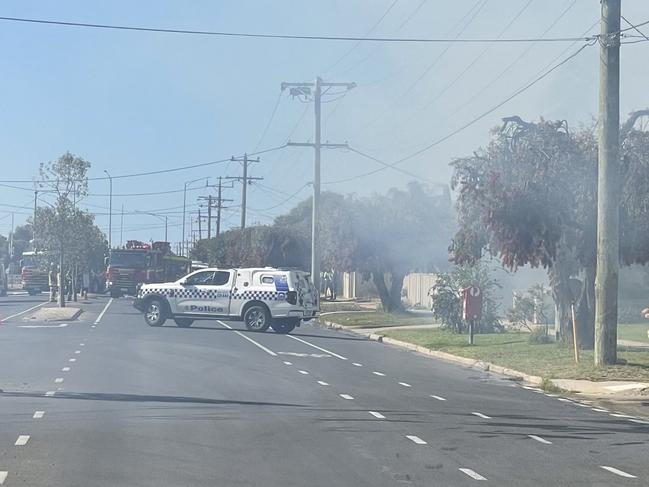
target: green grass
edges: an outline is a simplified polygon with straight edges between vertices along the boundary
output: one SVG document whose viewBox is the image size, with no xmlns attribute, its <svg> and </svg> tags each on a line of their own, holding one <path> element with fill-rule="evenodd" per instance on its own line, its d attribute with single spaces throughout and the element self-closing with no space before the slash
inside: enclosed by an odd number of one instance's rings
<svg viewBox="0 0 649 487">
<path fill-rule="evenodd" d="M 649 343 L 649 338 L 647 334 L 649 327 L 649 323 L 640 323 L 636 324 L 618 324 L 618 338 L 620 339 L 638 341 Z"/>
<path fill-rule="evenodd" d="M 375 328 L 393 326 L 419 325 L 434 324 L 433 318 L 429 316 L 424 316 L 414 313 L 393 314 L 369 311 L 367 312 L 340 313 L 328 314 L 322 315 L 323 320 L 350 327 Z"/>
<path fill-rule="evenodd" d="M 424 330 L 391 330 L 383 333 L 389 337 L 465 357 L 481 360 L 517 370 L 533 375 L 549 378 L 600 380 L 632 380 L 649 381 L 649 351 L 620 351 L 617 356 L 628 364 L 603 367 L 593 367 L 593 351 L 581 351 L 581 360 L 579 365 L 575 365 L 571 348 L 555 343 L 534 345 L 528 344 L 528 333 L 510 333 L 475 335 L 475 346 L 468 345 L 468 337 L 437 329 L 428 329 Z"/>
</svg>

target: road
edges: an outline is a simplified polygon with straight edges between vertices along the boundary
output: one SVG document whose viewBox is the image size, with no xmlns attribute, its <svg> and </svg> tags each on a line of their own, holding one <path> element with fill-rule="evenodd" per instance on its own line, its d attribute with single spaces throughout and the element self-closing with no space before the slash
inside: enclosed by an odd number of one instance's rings
<svg viewBox="0 0 649 487">
<path fill-rule="evenodd" d="M 102 297 L 88 300 L 80 321 L 65 324 L 25 323 L 21 315 L 4 321 L 0 333 L 0 482 L 7 486 L 159 486 L 469 486 L 479 482 L 499 486 L 578 486 L 649 485 L 649 426 L 608 411 L 527 389 L 493 374 L 455 366 L 345 333 L 308 325 L 287 336 L 244 332 L 241 323 L 209 321 L 195 323 L 191 329 L 178 328 L 171 322 L 160 328 L 148 328 L 127 299 L 112 300 Z M 21 296 L 0 303 L 4 317 L 37 304 L 39 299 Z"/>
</svg>

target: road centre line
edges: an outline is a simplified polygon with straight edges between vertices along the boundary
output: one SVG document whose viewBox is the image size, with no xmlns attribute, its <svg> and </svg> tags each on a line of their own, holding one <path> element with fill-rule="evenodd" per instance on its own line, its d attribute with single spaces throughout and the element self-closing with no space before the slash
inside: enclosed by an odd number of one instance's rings
<svg viewBox="0 0 649 487">
<path fill-rule="evenodd" d="M 447 400 L 443 397 L 435 395 L 430 395 L 430 397 L 435 399 L 439 401 L 445 401 Z"/>
<path fill-rule="evenodd" d="M 492 419 L 491 417 L 481 413 L 477 412 L 472 412 L 471 414 L 481 418 L 484 419 Z"/>
<path fill-rule="evenodd" d="M 75 354 L 79 354 L 82 352 L 79 350 L 75 350 L 74 354 L 75 352 Z"/>
<path fill-rule="evenodd" d="M 5 322 L 11 319 L 22 315 L 26 313 L 44 305 L 48 303 L 50 301 L 45 301 L 37 305 L 31 307 L 27 309 L 9 316 L 4 318 L 3 321 Z"/>
<path fill-rule="evenodd" d="M 409 387 L 413 387 L 409 384 L 404 382 L 398 382 L 398 384 L 404 387 L 411 388 Z"/>
<path fill-rule="evenodd" d="M 419 445 L 425 445 L 428 443 L 417 436 L 411 435 L 406 435 L 406 439 L 407 438 L 415 443 Z"/>
<path fill-rule="evenodd" d="M 309 342 L 292 335 L 286 335 L 287 337 L 295 340 L 312 347 L 321 351 L 332 355 L 333 356 L 342 360 L 348 360 L 346 357 L 342 356 L 331 351 L 320 347 Z"/>
<path fill-rule="evenodd" d="M 299 370 L 299 373 L 305 375 L 309 375 L 309 372 L 304 370 Z"/>
<path fill-rule="evenodd" d="M 217 319 L 217 323 L 232 331 L 236 334 L 253 344 L 265 352 L 272 356 L 277 356 L 277 353 L 276 353 L 254 340 L 250 338 L 244 334 L 234 329 L 222 321 Z"/>
<path fill-rule="evenodd" d="M 71 362 L 75 362 L 78 360 L 75 358 L 71 358 L 67 361 Z"/>
<path fill-rule="evenodd" d="M 379 372 L 375 371 L 371 372 L 375 375 L 379 376 L 384 377 L 386 374 Z"/>
<path fill-rule="evenodd" d="M 70 367 L 63 367 L 62 370 L 63 372 L 67 372 L 70 371 Z"/>
<path fill-rule="evenodd" d="M 3 485 L 8 475 L 8 472 L 6 471 L 0 471 L 0 485 Z"/>
<path fill-rule="evenodd" d="M 363 365 L 359 363 L 352 363 L 352 365 L 358 367 L 362 367 Z"/>
<path fill-rule="evenodd" d="M 637 478 L 636 476 L 623 471 L 613 467 L 607 466 L 599 466 L 603 469 L 622 477 L 629 478 Z"/>
<path fill-rule="evenodd" d="M 468 468 L 459 468 L 459 471 L 476 480 L 482 481 L 487 480 L 485 477 L 479 474 L 473 470 Z"/>
<path fill-rule="evenodd" d="M 27 444 L 30 438 L 30 435 L 19 435 L 14 445 L 17 446 L 23 446 Z"/>
<path fill-rule="evenodd" d="M 43 417 L 45 413 L 44 411 L 35 411 L 33 415 L 33 419 L 39 419 L 43 418 Z"/>
<path fill-rule="evenodd" d="M 541 437 L 536 435 L 526 435 L 530 438 L 541 443 L 546 444 L 552 444 L 552 442 Z"/>
<path fill-rule="evenodd" d="M 286 365 L 293 365 L 292 362 L 286 361 L 282 362 Z"/>
<path fill-rule="evenodd" d="M 62 383 L 64 382 L 64 378 L 59 377 L 54 380 L 55 383 Z"/>
<path fill-rule="evenodd" d="M 329 384 L 327 382 L 323 381 L 317 381 L 318 384 L 322 386 L 329 386 Z"/>
<path fill-rule="evenodd" d="M 339 394 L 340 397 L 347 400 L 352 400 L 354 399 L 353 396 L 352 396 L 348 394 Z"/>
<path fill-rule="evenodd" d="M 378 419 L 385 419 L 385 416 L 378 412 L 372 411 L 368 411 L 371 415 Z"/>
<path fill-rule="evenodd" d="M 94 323 L 93 327 L 99 323 L 102 319 L 104 315 L 113 301 L 113 298 L 111 297 L 97 318 Z"/>
<path fill-rule="evenodd" d="M 80 343 L 79 346 L 83 347 L 84 345 L 85 347 L 85 343 Z"/>
</svg>

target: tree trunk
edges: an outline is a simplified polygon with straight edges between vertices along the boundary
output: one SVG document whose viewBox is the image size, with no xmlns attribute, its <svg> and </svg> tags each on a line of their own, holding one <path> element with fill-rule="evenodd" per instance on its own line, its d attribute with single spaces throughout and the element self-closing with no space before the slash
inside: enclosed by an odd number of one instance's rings
<svg viewBox="0 0 649 487">
<path fill-rule="evenodd" d="M 392 273 L 372 272 L 372 279 L 378 291 L 382 306 L 385 312 L 392 313 L 403 311 L 403 306 L 401 300 L 401 292 L 403 285 L 403 280 L 405 276 L 405 273 Z M 386 283 L 386 277 L 389 277 L 389 287 Z"/>
<path fill-rule="evenodd" d="M 561 265 L 556 263 L 549 271 L 550 284 L 555 305 L 555 333 L 557 339 L 565 342 L 570 340 L 572 336 L 571 309 L 571 304 L 569 282 L 569 276 L 562 270 Z"/>
<path fill-rule="evenodd" d="M 595 314 L 594 303 L 595 285 L 595 265 L 584 268 L 582 275 L 583 276 L 581 293 L 576 304 L 578 336 L 579 348 L 591 350 L 594 348 L 594 334 Z"/>
<path fill-rule="evenodd" d="M 64 261 L 64 254 L 62 249 L 59 256 L 59 273 L 58 277 L 59 297 L 58 299 L 59 307 L 65 307 L 65 284 Z"/>
</svg>

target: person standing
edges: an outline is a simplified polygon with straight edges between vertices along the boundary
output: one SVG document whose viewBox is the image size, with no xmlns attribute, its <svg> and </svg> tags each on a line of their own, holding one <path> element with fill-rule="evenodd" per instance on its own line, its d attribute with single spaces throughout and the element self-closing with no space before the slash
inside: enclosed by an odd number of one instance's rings
<svg viewBox="0 0 649 487">
<path fill-rule="evenodd" d="M 88 293 L 90 285 L 90 271 L 86 268 L 85 268 L 82 274 L 81 279 L 82 283 L 81 290 L 81 294 L 83 299 L 87 299 L 88 297 Z"/>
<path fill-rule="evenodd" d="M 50 302 L 56 302 L 57 297 L 58 285 L 57 267 L 55 263 L 51 263 L 48 278 L 49 282 L 50 294 Z"/>
</svg>

